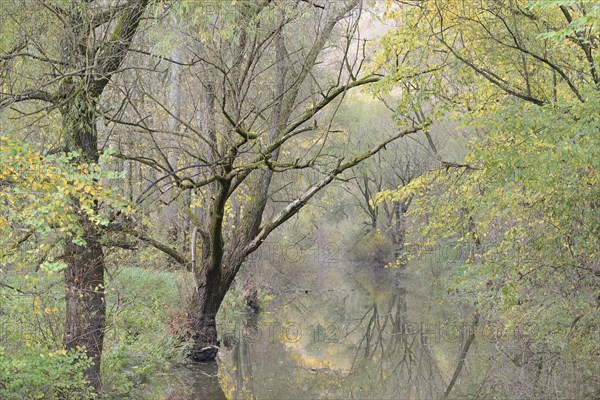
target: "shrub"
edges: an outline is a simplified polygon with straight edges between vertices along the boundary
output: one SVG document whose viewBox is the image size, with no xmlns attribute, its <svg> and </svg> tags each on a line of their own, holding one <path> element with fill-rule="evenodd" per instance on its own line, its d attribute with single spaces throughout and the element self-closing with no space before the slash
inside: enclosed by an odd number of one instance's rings
<svg viewBox="0 0 600 400">
<path fill-rule="evenodd" d="M 394 247 L 390 238 L 376 230 L 364 234 L 360 233 L 351 239 L 352 245 L 350 251 L 356 261 L 367 263 L 375 263 L 382 266 L 393 260 L 393 255 Z"/>
<path fill-rule="evenodd" d="M 70 399 L 90 399 L 94 397 L 93 389 L 84 378 L 83 372 L 92 362 L 80 352 L 63 350 L 51 351 L 46 348 L 23 347 L 15 354 L 0 346 L 0 398 L 10 400 L 15 399 L 55 399 L 59 398 Z"/>
</svg>

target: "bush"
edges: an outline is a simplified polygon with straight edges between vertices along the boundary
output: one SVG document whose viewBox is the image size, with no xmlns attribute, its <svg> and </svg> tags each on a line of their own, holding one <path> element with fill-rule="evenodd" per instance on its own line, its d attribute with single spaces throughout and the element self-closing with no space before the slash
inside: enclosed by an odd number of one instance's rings
<svg viewBox="0 0 600 400">
<path fill-rule="evenodd" d="M 84 377 L 83 372 L 92 362 L 82 354 L 74 351 L 68 352 L 64 350 L 52 351 L 46 348 L 25 347 L 18 350 L 18 355 L 0 346 L 0 398 L 10 400 L 15 399 L 55 399 L 59 398 L 70 399 L 90 399 L 94 397 L 93 390 Z"/>
<path fill-rule="evenodd" d="M 356 261 L 364 263 L 375 263 L 382 266 L 393 260 L 394 246 L 390 238 L 376 230 L 365 234 L 359 233 L 351 239 L 351 243 L 352 243 L 350 252 Z"/>
<path fill-rule="evenodd" d="M 185 359 L 189 347 L 172 328 L 185 321 L 184 300 L 192 283 L 190 274 L 185 271 L 162 271 L 133 267 L 120 267 L 109 270 L 106 286 L 107 321 L 102 362 L 103 396 L 108 399 L 135 398 L 147 398 L 145 392 L 153 377 Z M 14 400 L 19 399 L 84 399 L 93 398 L 93 393 L 83 374 L 90 361 L 74 352 L 61 350 L 64 321 L 64 291 L 49 289 L 62 283 L 59 275 L 32 274 L 21 278 L 16 274 L 2 278 L 7 284 L 18 286 L 19 278 L 31 286 L 19 285 L 26 290 L 32 290 L 34 284 L 41 293 L 35 296 L 30 296 L 5 289 L 0 290 L 0 343 L 5 347 L 0 347 L 0 399 Z"/>
<path fill-rule="evenodd" d="M 152 270 L 134 267 L 123 267 L 114 273 L 107 284 L 107 307 L 109 311 L 107 320 L 114 324 L 107 330 L 102 365 L 105 395 L 109 398 L 144 398 L 144 390 L 149 386 L 151 377 L 158 373 L 168 370 L 173 364 L 185 359 L 188 348 L 187 344 L 180 340 L 174 327 L 183 316 L 178 316 L 183 307 L 180 297 L 185 298 L 184 292 L 190 283 L 186 272 L 171 272 Z"/>
</svg>

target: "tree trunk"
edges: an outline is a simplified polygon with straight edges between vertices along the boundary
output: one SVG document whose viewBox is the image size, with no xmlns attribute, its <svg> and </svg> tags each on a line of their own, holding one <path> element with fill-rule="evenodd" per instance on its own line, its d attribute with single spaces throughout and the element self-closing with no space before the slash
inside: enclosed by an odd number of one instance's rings
<svg viewBox="0 0 600 400">
<path fill-rule="evenodd" d="M 228 287 L 226 289 L 221 283 L 221 278 L 213 273 L 214 268 L 203 277 L 202 282 L 192 296 L 192 306 L 191 325 L 193 345 L 191 353 L 192 360 L 199 362 L 213 361 L 216 357 L 220 343 L 217 335 L 216 316 Z"/>
<path fill-rule="evenodd" d="M 192 298 L 192 314 L 190 318 L 193 344 L 191 355 L 192 360 L 201 362 L 215 360 L 218 350 L 219 342 L 217 337 L 216 316 L 225 295 L 232 281 L 225 278 L 223 272 L 223 260 L 224 252 L 223 229 L 224 212 L 230 186 L 230 181 L 222 181 L 214 194 L 214 202 L 210 210 L 209 237 L 203 240 L 201 269 L 196 267 L 194 272 L 197 286 Z"/>
<path fill-rule="evenodd" d="M 66 316 L 64 344 L 67 349 L 83 349 L 92 362 L 91 366 L 83 373 L 97 392 L 101 387 L 100 363 L 102 351 L 106 314 L 104 291 L 104 253 L 99 240 L 101 235 L 96 226 L 85 213 L 80 213 L 78 223 L 83 232 L 82 237 L 87 244 L 81 246 L 73 242 L 72 238 L 67 240 L 65 246 L 65 261 L 67 265 L 65 272 L 66 300 Z M 62 108 L 64 139 L 68 149 L 77 151 L 80 155 L 74 162 L 98 163 L 96 116 L 96 100 L 82 91 Z"/>
<path fill-rule="evenodd" d="M 393 226 L 393 232 L 392 237 L 394 245 L 394 257 L 397 259 L 402 259 L 404 253 L 404 249 L 406 233 L 406 219 L 405 214 L 408 210 L 408 202 L 395 202 L 393 205 L 393 217 L 395 218 L 395 222 Z M 403 259 L 401 265 L 404 266 L 404 261 Z"/>
<path fill-rule="evenodd" d="M 94 388 L 98 391 L 101 386 L 100 362 L 102 352 L 106 314 L 106 309 L 104 291 L 104 256 L 102 247 L 98 241 L 98 237 L 92 224 L 88 220 L 84 226 L 87 245 L 79 246 L 71 240 L 67 241 L 65 248 L 65 260 L 68 266 L 65 271 L 66 299 L 66 320 L 64 344 L 67 349 L 81 348 L 85 350 L 86 355 L 91 358 L 92 364 L 85 372 L 86 377 Z"/>
<path fill-rule="evenodd" d="M 167 104 L 169 108 L 169 114 L 167 118 L 167 128 L 169 135 L 173 135 L 179 130 L 179 120 L 181 108 L 181 76 L 182 66 L 177 63 L 173 63 L 170 67 L 170 71 Z M 180 218 L 177 212 L 178 202 L 171 202 L 164 207 L 163 214 L 165 219 L 170 225 L 167 230 L 167 235 L 169 243 L 183 253 L 185 244 L 185 230 L 182 230 L 180 224 Z M 175 172 L 179 161 L 178 151 L 167 151 L 169 164 Z M 171 58 L 178 62 L 181 58 L 181 47 L 176 47 L 172 52 Z M 175 268 L 175 264 L 172 258 L 167 258 L 167 266 L 171 269 Z M 174 25 L 180 25 L 178 21 L 174 18 Z"/>
<path fill-rule="evenodd" d="M 195 275 L 198 286 L 192 297 L 192 315 L 190 315 L 190 322 L 193 344 L 191 355 L 192 360 L 199 362 L 215 361 L 220 344 L 216 323 L 216 317 L 225 296 L 231 286 L 244 258 L 243 252 L 235 251 L 224 259 L 220 259 L 218 264 L 211 264 L 211 256 L 206 257 L 203 261 L 202 268 L 196 270 Z M 206 246 L 203 251 L 207 251 Z"/>
</svg>

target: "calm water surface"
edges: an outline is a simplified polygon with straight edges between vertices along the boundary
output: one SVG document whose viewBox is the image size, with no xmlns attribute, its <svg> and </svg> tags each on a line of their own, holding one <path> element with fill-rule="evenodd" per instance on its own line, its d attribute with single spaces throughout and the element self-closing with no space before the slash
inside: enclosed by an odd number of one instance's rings
<svg viewBox="0 0 600 400">
<path fill-rule="evenodd" d="M 343 262 L 309 262 L 297 259 L 298 264 L 281 272 L 273 263 L 261 265 L 261 272 L 269 269 L 261 279 L 270 283 L 270 299 L 259 315 L 237 315 L 220 325 L 221 350 L 216 364 L 180 367 L 154 380 L 145 397 L 151 399 L 404 399 L 477 398 L 593 398 L 599 392 L 598 370 L 575 371 L 573 365 L 545 362 L 554 359 L 546 354 L 537 354 L 530 349 L 503 347 L 498 344 L 496 328 L 491 324 L 475 320 L 473 313 L 466 307 L 443 304 L 431 289 L 431 282 L 413 274 Z"/>
<path fill-rule="evenodd" d="M 424 279 L 390 270 L 336 264 L 305 269 L 286 282 L 276 282 L 279 288 L 259 315 L 235 318 L 220 327 L 222 347 L 217 364 L 188 366 L 175 369 L 168 376 L 158 377 L 148 393 L 146 398 L 183 399 L 426 399 L 453 398 L 488 398 L 489 392 L 483 392 L 498 385 L 527 385 L 532 378 L 526 374 L 515 378 L 514 369 L 508 368 L 506 376 L 499 376 L 498 368 L 491 370 L 503 358 L 526 357 L 526 353 L 500 354 L 494 344 L 494 330 L 479 323 L 475 328 L 473 315 L 467 308 L 441 304 L 431 290 L 431 283 Z M 577 398 L 575 392 L 561 394 L 557 388 L 552 397 Z M 556 375 L 546 378 L 557 380 Z"/>
</svg>

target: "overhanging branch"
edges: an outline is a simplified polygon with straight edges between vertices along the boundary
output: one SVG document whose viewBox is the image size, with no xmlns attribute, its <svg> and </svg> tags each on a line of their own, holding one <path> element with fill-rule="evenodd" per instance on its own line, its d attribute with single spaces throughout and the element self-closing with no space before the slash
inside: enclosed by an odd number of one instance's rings
<svg viewBox="0 0 600 400">
<path fill-rule="evenodd" d="M 328 185 L 342 173 L 381 151 L 388 144 L 398 139 L 423 129 L 431 124 L 428 122 L 421 125 L 402 131 L 391 137 L 351 160 L 344 163 L 342 158 L 339 160 L 335 168 L 331 170 L 327 176 L 307 189 L 304 193 L 263 225 L 256 236 L 245 246 L 244 251 L 245 256 L 249 255 L 257 249 L 267 237 L 270 233 L 294 215 L 316 194 Z"/>
</svg>

